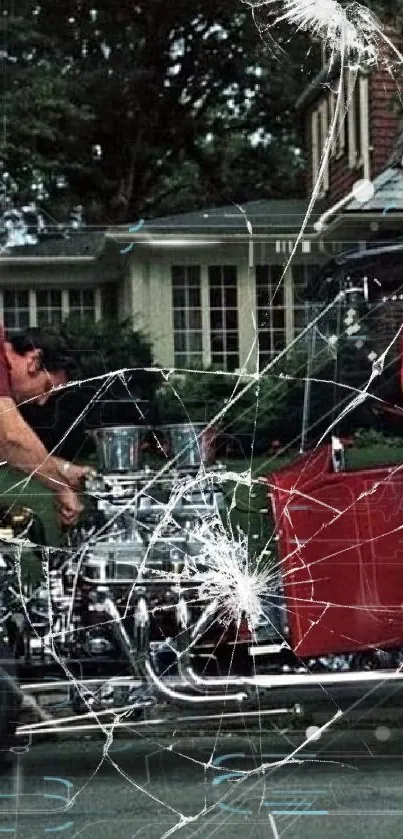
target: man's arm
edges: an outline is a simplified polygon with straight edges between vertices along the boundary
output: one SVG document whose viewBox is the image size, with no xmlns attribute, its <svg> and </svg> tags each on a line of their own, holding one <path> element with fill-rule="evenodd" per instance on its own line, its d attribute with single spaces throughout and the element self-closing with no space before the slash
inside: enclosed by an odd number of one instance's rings
<svg viewBox="0 0 403 839">
<path fill-rule="evenodd" d="M 36 434 L 25 421 L 12 398 L 6 397 L 0 397 L 0 458 L 6 461 L 9 466 L 29 475 L 33 474 L 40 482 L 57 494 L 59 494 L 71 484 L 66 466 L 67 462 L 59 458 L 50 455 Z"/>
</svg>

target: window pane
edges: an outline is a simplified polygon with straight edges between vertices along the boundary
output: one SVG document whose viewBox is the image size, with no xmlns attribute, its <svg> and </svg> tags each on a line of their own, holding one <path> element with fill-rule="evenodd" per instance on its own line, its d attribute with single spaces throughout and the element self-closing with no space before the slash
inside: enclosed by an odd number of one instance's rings
<svg viewBox="0 0 403 839">
<path fill-rule="evenodd" d="M 36 293 L 36 297 L 37 307 L 39 307 L 43 308 L 47 306 L 48 302 L 48 294 L 46 290 L 38 290 Z"/>
<path fill-rule="evenodd" d="M 258 329 L 263 328 L 267 329 L 270 325 L 270 317 L 271 313 L 269 308 L 268 308 L 258 310 L 257 321 Z"/>
<path fill-rule="evenodd" d="M 224 346 L 223 335 L 219 333 L 212 333 L 211 336 L 211 346 L 212 352 L 223 352 L 224 350 Z"/>
<path fill-rule="evenodd" d="M 15 312 L 11 311 L 8 311 L 4 310 L 4 324 L 5 328 L 7 328 L 11 329 L 16 328 L 16 316 Z"/>
<path fill-rule="evenodd" d="M 23 290 L 5 289 L 3 293 L 3 302 L 4 308 L 29 308 L 29 296 L 28 291 Z"/>
<path fill-rule="evenodd" d="M 264 351 L 267 359 L 271 357 L 275 348 L 283 349 L 285 345 L 285 317 L 284 298 L 283 267 L 279 265 L 256 266 L 256 288 L 257 310 L 256 315 L 258 330 L 259 350 Z"/>
<path fill-rule="evenodd" d="M 202 352 L 202 332 L 188 332 L 188 348 L 190 352 Z"/>
<path fill-rule="evenodd" d="M 225 304 L 227 307 L 236 308 L 237 306 L 237 290 L 235 286 L 235 288 L 229 287 L 231 288 L 225 288 L 224 292 L 225 296 Z"/>
<path fill-rule="evenodd" d="M 175 364 L 189 365 L 191 357 L 194 363 L 202 352 L 202 334 L 201 289 L 200 266 L 172 266 L 172 294 L 173 316 L 174 336 Z"/>
<path fill-rule="evenodd" d="M 236 286 L 237 280 L 237 275 L 236 266 L 223 266 L 223 275 L 224 285 L 228 287 L 229 286 Z"/>
<path fill-rule="evenodd" d="M 15 296 L 13 291 L 8 290 L 4 290 L 3 294 L 4 308 L 12 308 L 15 304 Z"/>
<path fill-rule="evenodd" d="M 229 371 L 233 371 L 239 367 L 239 358 L 238 354 L 229 354 L 227 357 L 226 369 Z"/>
<path fill-rule="evenodd" d="M 280 265 L 271 265 L 270 268 L 271 281 L 274 286 L 276 286 L 280 281 L 283 275 L 283 267 Z"/>
<path fill-rule="evenodd" d="M 259 286 L 256 291 L 257 301 L 257 306 L 261 308 L 262 307 L 267 307 L 270 302 L 270 295 L 269 290 L 267 286 Z"/>
<path fill-rule="evenodd" d="M 227 333 L 226 339 L 227 351 L 230 352 L 238 352 L 238 337 L 236 333 Z"/>
<path fill-rule="evenodd" d="M 298 329 L 304 328 L 306 324 L 306 314 L 304 308 L 294 308 L 294 327 Z"/>
<path fill-rule="evenodd" d="M 80 290 L 78 289 L 70 289 L 69 292 L 69 307 L 70 309 L 74 307 L 80 307 L 81 299 Z"/>
<path fill-rule="evenodd" d="M 181 352 L 185 352 L 187 347 L 186 346 L 186 333 L 184 332 L 176 332 L 174 336 L 174 347 L 175 351 Z"/>
<path fill-rule="evenodd" d="M 269 278 L 269 270 L 267 265 L 257 265 L 255 270 L 255 274 L 256 282 L 257 286 L 262 285 L 265 287 L 267 286 Z"/>
<path fill-rule="evenodd" d="M 187 358 L 186 354 L 180 353 L 175 353 L 174 360 L 175 366 L 179 368 L 186 368 L 187 366 Z"/>
<path fill-rule="evenodd" d="M 221 369 L 225 369 L 224 361 L 224 357 L 223 353 L 217 352 L 213 352 L 212 355 L 212 362 L 213 364 Z"/>
<path fill-rule="evenodd" d="M 186 329 L 186 310 L 182 309 L 174 309 L 173 316 L 174 325 L 174 329 Z"/>
<path fill-rule="evenodd" d="M 284 305 L 284 287 L 282 282 L 279 286 L 275 283 L 272 283 L 271 294 L 271 304 L 278 307 Z"/>
<path fill-rule="evenodd" d="M 285 348 L 285 337 L 283 332 L 274 332 L 273 335 L 273 341 L 274 349 L 278 351 L 279 350 L 281 350 Z"/>
<path fill-rule="evenodd" d="M 229 329 L 233 329 L 233 330 L 237 329 L 238 325 L 238 315 L 237 310 L 229 310 L 225 312 L 226 328 Z"/>
<path fill-rule="evenodd" d="M 212 288 L 214 289 L 210 289 L 210 307 L 213 308 L 221 308 L 223 303 L 222 293 L 221 289 L 216 289 Z"/>
<path fill-rule="evenodd" d="M 20 310 L 18 314 L 19 316 L 19 324 L 18 324 L 20 329 L 25 329 L 29 327 L 29 311 L 25 310 Z"/>
<path fill-rule="evenodd" d="M 50 300 L 49 301 L 50 305 L 54 307 L 61 308 L 61 291 L 59 290 L 50 290 L 49 295 Z"/>
<path fill-rule="evenodd" d="M 196 310 L 189 310 L 188 315 L 188 320 L 189 328 L 198 330 L 202 328 L 202 323 L 201 310 L 194 309 Z"/>
<path fill-rule="evenodd" d="M 188 303 L 189 307 L 201 308 L 201 299 L 200 288 L 188 288 Z"/>
<path fill-rule="evenodd" d="M 271 349 L 270 331 L 260 331 L 259 334 L 258 338 L 259 348 L 262 351 L 266 351 Z"/>
<path fill-rule="evenodd" d="M 186 307 L 186 295 L 185 288 L 177 289 L 179 288 L 173 288 L 173 307 L 184 308 Z"/>
<path fill-rule="evenodd" d="M 211 310 L 210 315 L 210 321 L 211 329 L 215 330 L 223 328 L 223 314 L 222 310 L 216 309 L 218 310 Z"/>
<path fill-rule="evenodd" d="M 19 308 L 29 308 L 29 292 L 27 291 L 20 291 L 20 289 L 17 293 L 17 298 L 16 303 Z"/>
<path fill-rule="evenodd" d="M 284 309 L 272 309 L 272 324 L 275 329 L 284 329 L 285 324 Z"/>
</svg>

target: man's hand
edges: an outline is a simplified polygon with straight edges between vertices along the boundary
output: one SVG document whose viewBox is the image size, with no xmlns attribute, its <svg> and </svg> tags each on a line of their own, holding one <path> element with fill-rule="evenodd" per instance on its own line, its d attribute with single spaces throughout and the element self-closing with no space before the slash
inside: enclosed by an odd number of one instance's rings
<svg viewBox="0 0 403 839">
<path fill-rule="evenodd" d="M 69 488 L 75 492 L 78 492 L 83 489 L 84 479 L 94 470 L 90 468 L 92 467 L 76 465 L 67 461 L 61 461 L 60 471 L 61 475 L 61 481 Z"/>
<path fill-rule="evenodd" d="M 59 524 L 65 526 L 71 526 L 77 522 L 80 514 L 84 509 L 77 494 L 69 488 L 64 488 L 55 494 L 55 504 L 57 512 Z"/>
</svg>

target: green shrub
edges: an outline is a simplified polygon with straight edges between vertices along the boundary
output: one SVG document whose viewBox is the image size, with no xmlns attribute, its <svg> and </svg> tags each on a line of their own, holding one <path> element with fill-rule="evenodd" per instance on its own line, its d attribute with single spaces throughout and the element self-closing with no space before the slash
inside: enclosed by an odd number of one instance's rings
<svg viewBox="0 0 403 839">
<path fill-rule="evenodd" d="M 358 429 L 354 434 L 355 445 L 359 448 L 367 448 L 380 445 L 392 448 L 403 448 L 403 437 L 390 436 L 382 432 L 375 429 Z"/>
</svg>

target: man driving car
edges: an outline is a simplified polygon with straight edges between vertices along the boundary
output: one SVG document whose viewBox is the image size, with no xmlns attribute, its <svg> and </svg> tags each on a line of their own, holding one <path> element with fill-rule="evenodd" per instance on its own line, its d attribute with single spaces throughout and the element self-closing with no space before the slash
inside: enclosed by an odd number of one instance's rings
<svg viewBox="0 0 403 839">
<path fill-rule="evenodd" d="M 45 404 L 54 390 L 68 383 L 74 369 L 74 359 L 66 340 L 57 332 L 51 329 L 33 328 L 5 337 L 4 330 L 0 326 L 0 460 L 7 462 L 9 466 L 35 478 L 53 492 L 60 525 L 70 526 L 76 522 L 82 509 L 78 493 L 90 468 L 75 465 L 49 453 L 37 435 L 24 419 L 17 406 L 30 401 L 40 405 Z"/>
</svg>

